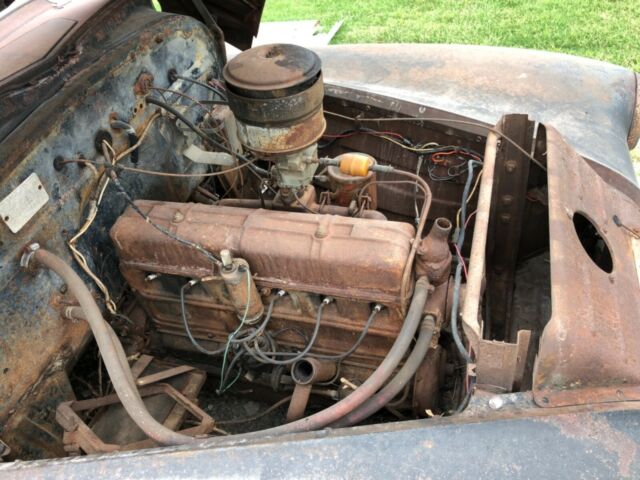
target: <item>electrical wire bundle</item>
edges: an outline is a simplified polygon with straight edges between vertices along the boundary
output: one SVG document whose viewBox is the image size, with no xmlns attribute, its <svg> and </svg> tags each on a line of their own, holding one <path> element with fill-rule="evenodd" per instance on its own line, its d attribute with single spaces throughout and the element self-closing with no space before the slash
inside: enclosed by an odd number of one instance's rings
<svg viewBox="0 0 640 480">
<path fill-rule="evenodd" d="M 418 166 L 416 174 L 420 174 L 425 156 L 429 160 L 427 170 L 429 177 L 434 181 L 450 181 L 466 174 L 469 158 L 482 162 L 482 155 L 469 148 L 454 145 L 442 146 L 434 142 L 416 144 L 399 133 L 387 131 L 379 131 L 364 127 L 359 127 L 355 129 L 349 129 L 337 134 L 326 134 L 322 136 L 331 140 L 318 145 L 319 149 L 326 149 L 340 139 L 352 137 L 359 134 L 366 134 L 383 139 L 418 155 Z M 444 174 L 438 173 L 444 169 L 446 169 Z"/>
<path fill-rule="evenodd" d="M 257 327 L 251 327 L 244 329 L 247 311 L 246 310 L 237 329 L 229 335 L 225 345 L 215 350 L 209 350 L 204 347 L 194 338 L 188 323 L 185 298 L 185 291 L 202 281 L 192 280 L 182 286 L 180 290 L 180 298 L 181 314 L 185 331 L 193 346 L 201 353 L 212 356 L 223 355 L 218 394 L 224 393 L 238 380 L 242 372 L 242 368 L 238 367 L 238 372 L 235 378 L 229 383 L 230 373 L 243 357 L 249 356 L 259 364 L 268 365 L 279 367 L 290 365 L 303 358 L 310 357 L 326 360 L 340 362 L 353 353 L 361 345 L 378 313 L 383 309 L 382 305 L 375 305 L 356 341 L 347 351 L 334 355 L 321 354 L 311 352 L 317 338 L 320 329 L 324 308 L 333 302 L 332 297 L 325 297 L 318 307 L 313 330 L 310 339 L 298 329 L 290 327 L 273 332 L 267 330 L 276 302 L 285 296 L 286 292 L 281 289 L 270 302 L 263 320 Z M 287 331 L 293 331 L 301 337 L 305 346 L 297 352 L 281 351 L 277 349 L 277 343 L 275 339 Z M 233 350 L 233 359 L 227 365 L 227 357 Z"/>
</svg>

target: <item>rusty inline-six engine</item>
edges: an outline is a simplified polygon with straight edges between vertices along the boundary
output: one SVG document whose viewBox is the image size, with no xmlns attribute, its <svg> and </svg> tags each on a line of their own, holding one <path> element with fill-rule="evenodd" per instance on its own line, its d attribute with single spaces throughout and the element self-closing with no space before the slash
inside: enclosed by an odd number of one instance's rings
<svg viewBox="0 0 640 480">
<path fill-rule="evenodd" d="M 421 310 L 428 318 L 430 334 L 434 334 L 437 312 L 444 312 L 452 256 L 447 243 L 452 224 L 445 218 L 438 219 L 430 235 L 422 239 L 431 199 L 430 187 L 417 174 L 378 164 L 370 154 L 349 151 L 333 158 L 318 156 L 318 141 L 325 134 L 326 122 L 322 109 L 323 87 L 320 58 L 308 49 L 292 45 L 268 45 L 248 50 L 228 62 L 223 73 L 229 105 L 217 105 L 206 119 L 228 145 L 239 145 L 238 149 L 215 154 L 215 161 L 230 166 L 220 172 L 241 195 L 222 198 L 212 204 L 135 201 L 115 223 L 110 232 L 120 263 L 120 270 L 146 312 L 161 345 L 176 351 L 188 351 L 224 359 L 219 390 L 225 391 L 238 374 L 280 389 L 283 381 L 293 387 L 287 419 L 293 421 L 303 417 L 314 384 L 355 384 L 365 382 L 381 363 L 401 332 L 415 285 L 419 277 L 430 295 L 437 286 L 444 291 Z M 375 208 L 379 172 L 396 172 L 420 189 L 416 199 L 422 211 L 415 224 L 391 220 Z M 236 175 L 238 156 L 250 168 L 262 160 L 266 176 L 258 178 L 259 199 L 242 194 L 253 182 L 246 178 L 244 188 Z M 414 395 L 409 375 L 396 394 L 407 388 L 406 401 L 422 405 L 436 400 Z M 207 156 L 205 150 L 191 144 L 184 155 Z M 148 103 L 164 105 L 163 101 L 149 98 Z"/>
<path fill-rule="evenodd" d="M 246 438 L 420 418 L 485 416 L 511 402 L 513 413 L 635 399 L 640 381 L 640 341 L 626 315 L 639 305 L 636 268 L 638 215 L 636 188 L 615 183 L 601 161 L 578 155 L 552 127 L 521 114 L 501 115 L 496 126 L 410 101 L 411 94 L 387 86 L 407 83 L 366 55 L 319 54 L 299 46 L 278 43 L 250 48 L 227 61 L 219 36 L 191 17 L 153 11 L 141 2 L 123 0 L 105 10 L 111 27 L 77 31 L 82 57 L 59 66 L 65 81 L 50 72 L 18 92 L 43 106 L 25 114 L 7 86 L 20 85 L 20 69 L 0 80 L 0 108 L 13 112 L 0 129 L 3 180 L 0 190 L 3 241 L 0 300 L 3 335 L 0 357 L 4 377 L 0 397 L 0 458 L 27 459 L 135 450 L 153 446 L 214 443 L 218 436 L 247 432 Z M 570 178 L 600 186 L 600 196 L 564 187 Z M 569 297 L 585 305 L 597 297 L 598 310 L 584 310 L 576 320 Z M 458 78 L 450 71 L 437 89 L 454 89 Z M 604 348 L 604 338 L 620 340 L 626 348 Z M 588 287 L 577 293 L 570 278 L 581 278 Z M 522 109 L 545 118 L 533 101 Z M 378 82 L 388 96 L 368 90 Z"/>
</svg>

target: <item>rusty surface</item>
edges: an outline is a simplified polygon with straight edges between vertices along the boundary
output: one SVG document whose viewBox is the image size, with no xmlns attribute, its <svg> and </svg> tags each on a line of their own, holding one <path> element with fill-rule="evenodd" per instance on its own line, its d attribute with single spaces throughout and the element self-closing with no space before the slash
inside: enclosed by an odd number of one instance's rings
<svg viewBox="0 0 640 480">
<path fill-rule="evenodd" d="M 238 138 L 246 148 L 275 162 L 272 173 L 279 187 L 297 190 L 310 184 L 317 167 L 317 150 L 315 144 L 324 133 L 326 124 L 322 109 L 324 91 L 318 55 L 309 50 L 299 46 L 283 44 L 275 44 L 253 48 L 237 56 L 225 66 L 223 74 L 227 87 L 229 105 L 236 118 Z"/>
<path fill-rule="evenodd" d="M 140 430 L 130 424 L 116 393 L 106 396 L 86 400 L 64 402 L 59 405 L 56 411 L 56 419 L 65 431 L 63 438 L 66 453 L 73 455 L 130 450 L 157 446 L 152 440 L 146 439 Z M 165 427 L 175 430 L 179 428 L 188 412 L 200 421 L 199 425 L 180 431 L 193 435 L 209 434 L 214 427 L 213 419 L 198 407 L 194 402 L 204 382 L 205 374 L 189 366 L 179 366 L 164 369 L 138 379 L 137 383 L 142 397 L 146 399 L 145 406 L 161 421 Z M 90 411 L 109 406 L 90 427 L 79 417 L 81 412 Z M 151 357 L 144 355 L 132 367 L 132 372 L 139 374 L 149 366 Z M 168 379 L 177 382 L 175 386 L 168 383 L 158 383 Z"/>
<path fill-rule="evenodd" d="M 322 382 L 326 382 L 334 378 L 337 372 L 337 366 L 335 362 L 316 359 L 317 358 L 305 358 L 296 362 L 293 366 L 291 371 L 292 379 L 298 384 L 304 385 Z"/>
<path fill-rule="evenodd" d="M 119 397 L 115 394 L 107 396 L 89 400 L 62 403 L 58 408 L 57 413 L 58 422 L 62 425 L 65 430 L 63 441 L 67 452 L 71 454 L 78 454 L 82 452 L 88 454 L 141 449 L 155 446 L 154 442 L 150 440 L 124 445 L 108 444 L 103 442 L 80 417 L 77 413 L 119 403 Z M 143 398 L 163 394 L 168 396 L 200 421 L 197 426 L 179 430 L 180 433 L 196 436 L 210 433 L 213 429 L 215 424 L 212 418 L 192 401 L 170 385 L 161 383 L 140 388 L 140 394 Z M 173 416 L 167 417 L 173 421 Z"/>
<path fill-rule="evenodd" d="M 567 144 L 556 130 L 547 128 L 548 160 L 552 316 L 542 335 L 534 373 L 533 390 L 536 403 L 542 407 L 640 399 L 640 337 L 637 326 L 640 304 L 638 268 L 633 252 L 633 237 L 623 228 L 617 226 L 613 219 L 615 214 L 630 229 L 640 229 L 640 214 L 637 203 L 620 191 L 609 187 L 604 179 Z M 576 211 L 590 220 L 610 251 L 613 260 L 610 273 L 593 261 L 582 246 L 573 221 Z"/>
<path fill-rule="evenodd" d="M 264 312 L 264 308 L 249 266 L 245 260 L 237 258 L 232 261 L 232 264 L 222 269 L 220 273 L 224 282 L 229 298 L 234 306 L 237 314 L 238 318 L 243 318 L 249 325 L 259 320 Z"/>
<path fill-rule="evenodd" d="M 135 102 L 132 87 L 143 66 L 157 78 L 166 78 L 166 62 L 170 59 L 181 72 L 194 65 L 203 70 L 215 69 L 215 45 L 200 24 L 189 18 L 162 15 L 145 8 L 145 14 L 132 15 L 132 2 L 112 2 L 113 10 L 108 22 L 100 23 L 100 17 L 83 39 L 83 58 L 74 56 L 39 82 L 13 94 L 13 102 L 0 95 L 0 138 L 15 120 L 21 125 L 0 143 L 0 199 L 31 173 L 36 172 L 51 196 L 50 202 L 16 235 L 0 227 L 0 358 L 2 385 L 0 392 L 0 435 L 20 458 L 41 458 L 60 454 L 61 444 L 42 430 L 55 430 L 55 422 L 50 414 L 52 403 L 73 399 L 66 373 L 90 338 L 86 322 L 74 322 L 62 317 L 60 311 L 75 302 L 59 278 L 45 271 L 29 272 L 20 270 L 18 262 L 21 250 L 27 242 L 36 241 L 72 262 L 66 242 L 77 230 L 86 217 L 86 202 L 96 178 L 90 169 L 68 164 L 58 171 L 53 168 L 53 158 L 75 159 L 80 153 L 91 160 L 101 160 L 92 142 L 98 129 L 109 130 L 109 115 L 115 111 L 124 119 L 129 119 Z M 79 246 L 89 264 L 107 283 L 113 294 L 120 295 L 122 285 L 107 231 L 126 204 L 109 189 L 94 223 Z M 186 199 L 194 182 L 169 182 L 123 175 L 122 181 L 133 197 Z M 158 131 L 174 136 L 177 130 L 159 120 L 147 137 L 148 152 L 163 151 L 158 155 L 140 156 L 150 168 L 185 167 L 172 164 L 176 157 Z M 114 149 L 121 151 L 128 140 L 115 136 Z M 144 116 L 133 120 L 134 129 L 146 121 Z M 27 105 L 32 115 L 27 118 L 19 114 Z M 154 41 L 158 33 L 165 34 L 163 43 Z M 60 76 L 64 79 L 64 92 L 60 92 Z M 105 52 L 104 46 L 108 41 L 114 47 Z"/>
<path fill-rule="evenodd" d="M 419 416 L 427 416 L 426 411 L 430 409 L 434 414 L 438 409 L 441 397 L 440 388 L 444 384 L 445 364 L 447 357 L 446 352 L 442 346 L 437 345 L 428 350 L 427 354 L 414 376 L 413 387 L 412 408 L 415 414 Z"/>
<path fill-rule="evenodd" d="M 515 275 L 520 249 L 522 231 L 525 220 L 524 214 L 527 201 L 527 190 L 531 161 L 519 151 L 509 142 L 503 141 L 498 150 L 496 158 L 493 182 L 492 205 L 488 230 L 486 263 L 489 267 L 486 272 L 487 282 L 486 294 L 490 299 L 488 316 L 492 321 L 486 325 L 484 333 L 486 338 L 511 341 L 510 337 L 513 294 Z M 529 121 L 527 115 L 510 115 L 505 118 L 502 131 L 508 136 L 516 141 L 526 151 L 532 151 L 534 122 Z"/>
<path fill-rule="evenodd" d="M 138 202 L 139 206 L 149 214 L 153 221 L 172 229 L 179 235 L 197 242 L 213 252 L 226 248 L 249 263 L 258 290 L 269 292 L 283 289 L 291 294 L 276 303 L 270 325 L 275 330 L 287 327 L 296 327 L 308 332 L 312 330 L 321 295 L 333 295 L 337 300 L 324 309 L 321 329 L 314 347 L 315 352 L 335 355 L 349 350 L 370 315 L 370 302 L 379 302 L 388 306 L 376 319 L 362 345 L 344 364 L 358 370 L 355 377 L 361 379 L 385 356 L 402 324 L 405 306 L 401 302 L 400 292 L 403 270 L 408 258 L 414 231 L 409 224 L 376 220 L 237 208 L 155 202 Z M 180 312 L 178 289 L 191 279 L 208 276 L 213 273 L 207 259 L 193 249 L 186 248 L 158 232 L 132 211 L 127 211 L 112 228 L 112 236 L 119 252 L 122 273 L 144 302 L 165 343 L 181 350 L 192 348 L 185 335 Z M 237 326 L 237 315 L 221 278 L 215 277 L 200 288 L 195 287 L 185 295 L 191 332 L 203 343 L 222 343 Z M 304 341 L 294 332 L 286 332 L 277 339 L 283 347 L 301 347 Z M 178 209 L 185 219 L 177 224 L 170 223 Z M 163 273 L 155 281 L 144 280 L 149 272 Z M 262 303 L 270 302 L 267 295 Z"/>
<path fill-rule="evenodd" d="M 154 79 L 153 75 L 146 73 L 142 73 L 135 82 L 133 90 L 136 95 L 145 95 L 149 93 L 150 89 L 153 85 Z"/>
<path fill-rule="evenodd" d="M 308 404 L 313 384 L 304 384 L 296 383 L 288 408 L 286 416 L 286 422 L 292 422 L 298 420 L 304 417 L 304 414 Z"/>
<path fill-rule="evenodd" d="M 184 238 L 198 243 L 211 252 L 218 252 L 225 248 L 248 262 L 258 285 L 289 290 L 300 290 L 320 294 L 393 304 L 399 301 L 402 272 L 406 264 L 414 234 L 413 227 L 405 223 L 334 216 L 204 205 L 149 201 L 138 201 L 137 205 L 154 221 Z M 123 270 L 133 267 L 140 271 L 148 270 L 195 278 L 205 277 L 212 274 L 211 263 L 196 250 L 175 242 L 152 227 L 132 209 L 127 209 L 111 229 L 111 236 L 117 248 Z M 179 211 L 185 219 L 178 223 L 172 222 Z"/>
<path fill-rule="evenodd" d="M 637 183 L 627 142 L 636 102 L 636 76 L 633 71 L 603 62 L 562 54 L 530 50 L 481 46 L 424 44 L 400 45 L 339 45 L 315 48 L 322 60 L 325 82 L 334 88 L 357 91 L 364 96 L 393 98 L 397 106 L 409 101 L 420 106 L 418 117 L 459 115 L 492 125 L 498 122 L 503 115 L 514 113 L 526 113 L 534 120 L 555 127 L 578 153 L 619 173 L 635 187 Z M 485 130 L 476 130 L 479 134 L 486 135 Z"/>
<path fill-rule="evenodd" d="M 258 209 L 263 207 L 269 210 L 280 210 L 306 212 L 306 210 L 297 203 L 303 204 L 312 211 L 322 214 L 326 214 L 350 217 L 363 218 L 379 220 L 387 220 L 386 216 L 379 211 L 368 209 L 363 210 L 355 215 L 351 215 L 349 208 L 340 205 L 328 204 L 317 204 L 315 196 L 315 191 L 313 185 L 308 185 L 302 195 L 299 195 L 293 204 L 288 205 L 284 203 L 282 198 L 279 194 L 274 200 L 265 200 L 263 205 L 261 199 L 245 198 L 225 198 L 220 200 L 217 204 L 221 206 L 227 206 Z"/>
<path fill-rule="evenodd" d="M 492 225 L 492 202 L 497 196 L 499 186 L 495 178 L 501 178 L 503 172 L 496 174 L 498 155 L 504 155 L 506 142 L 500 141 L 498 135 L 490 133 L 487 139 L 472 245 L 469 263 L 469 271 L 461 314 L 465 333 L 476 356 L 476 367 L 477 383 L 492 391 L 510 391 L 522 384 L 530 338 L 530 332 L 524 330 L 517 333 L 516 343 L 507 343 L 499 341 L 484 340 L 485 330 L 481 307 L 484 299 L 487 271 L 494 266 L 489 263 L 489 250 L 499 247 L 489 241 L 496 223 L 505 224 L 499 218 Z M 518 115 L 506 115 L 496 127 L 500 132 L 523 127 L 523 117 Z M 514 284 L 505 282 L 502 292 L 507 292 L 509 297 Z M 513 245 L 516 253 L 511 255 L 510 268 L 515 268 L 515 258 L 517 258 L 517 245 Z M 507 302 L 501 311 L 506 314 L 511 303 Z M 507 165 L 503 161 L 501 168 L 508 174 Z M 512 240 L 519 244 L 518 238 Z M 526 177 L 520 180 L 526 183 Z"/>
<path fill-rule="evenodd" d="M 189 372 L 194 370 L 195 368 L 189 365 L 184 365 L 175 367 L 139 378 L 137 378 L 136 383 L 137 386 L 142 387 L 150 384 L 159 382 L 178 375 Z"/>
<path fill-rule="evenodd" d="M 16 10 L 11 15 L 4 15 L 0 22 L 0 29 L 5 33 L 0 41 L 0 63 L 4 66 L 0 75 L 0 86 L 10 82 L 12 77 L 27 68 L 43 64 L 47 59 L 51 60 L 61 53 L 64 47 L 64 40 L 71 38 L 80 31 L 87 20 L 109 2 L 105 0 L 86 0 L 72 2 L 64 8 L 64 13 L 49 2 L 41 1 L 33 1 Z"/>
<path fill-rule="evenodd" d="M 238 95 L 232 91 L 228 91 L 229 104 L 235 115 L 240 120 L 248 124 L 275 126 L 291 125 L 303 121 L 322 108 L 322 102 L 324 95 L 324 85 L 320 75 L 314 83 L 303 90 L 286 96 L 275 96 L 271 98 L 256 98 Z"/>
<path fill-rule="evenodd" d="M 244 146 L 251 150 L 261 154 L 268 154 L 273 155 L 297 152 L 311 146 L 321 138 L 326 128 L 326 121 L 321 108 L 304 120 L 291 126 L 265 126 L 248 124 L 238 120 L 238 135 Z"/>
<path fill-rule="evenodd" d="M 338 166 L 329 166 L 327 169 L 327 175 L 329 179 L 331 193 L 329 197 L 332 202 L 339 206 L 349 207 L 352 202 L 356 199 L 362 188 L 367 183 L 376 179 L 376 173 L 370 170 L 365 177 L 358 177 L 342 173 Z M 377 210 L 377 184 L 374 183 L 366 188 L 362 195 L 368 196 L 368 208 L 372 210 Z M 369 157 L 374 161 L 373 157 Z"/>
<path fill-rule="evenodd" d="M 249 95 L 258 97 L 260 92 L 266 92 L 267 98 L 277 96 L 277 92 L 286 90 L 316 79 L 320 72 L 321 65 L 318 55 L 310 50 L 300 46 L 288 44 L 271 44 L 254 47 L 238 55 L 227 63 L 223 71 L 224 78 L 230 88 L 250 93 Z"/>
<path fill-rule="evenodd" d="M 451 270 L 452 255 L 449 245 L 449 237 L 452 226 L 451 222 L 447 219 L 442 217 L 435 220 L 431 229 L 427 236 L 423 238 L 418 249 L 417 253 L 415 269 L 416 277 L 427 276 L 431 284 L 435 286 L 442 284 L 448 280 Z"/>
<path fill-rule="evenodd" d="M 497 341 L 483 340 L 479 341 L 478 357 L 476 371 L 478 388 L 488 391 L 500 393 L 516 391 L 523 382 L 523 378 L 530 342 L 531 332 L 527 330 L 520 330 L 517 335 L 516 343 L 510 343 Z"/>
<path fill-rule="evenodd" d="M 481 305 L 484 292 L 484 280 L 486 268 L 486 258 L 487 240 L 493 190 L 494 186 L 493 182 L 495 167 L 495 163 L 499 142 L 497 134 L 490 133 L 487 139 L 487 144 L 484 157 L 483 171 L 478 198 L 476 218 L 469 263 L 469 267 L 463 305 L 461 309 L 461 315 L 464 332 L 474 352 L 479 352 L 479 344 L 483 337 L 483 327 L 481 315 Z"/>
</svg>

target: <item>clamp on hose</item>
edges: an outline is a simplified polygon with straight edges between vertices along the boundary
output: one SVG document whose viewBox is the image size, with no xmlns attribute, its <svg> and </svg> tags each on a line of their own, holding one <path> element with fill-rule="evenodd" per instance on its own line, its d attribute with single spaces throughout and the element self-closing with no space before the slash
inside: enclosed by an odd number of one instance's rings
<svg viewBox="0 0 640 480">
<path fill-rule="evenodd" d="M 23 254 L 20 260 L 20 266 L 24 268 L 28 268 L 31 259 L 36 252 L 36 251 L 40 249 L 40 245 L 35 242 L 26 247 L 26 251 Z"/>
</svg>

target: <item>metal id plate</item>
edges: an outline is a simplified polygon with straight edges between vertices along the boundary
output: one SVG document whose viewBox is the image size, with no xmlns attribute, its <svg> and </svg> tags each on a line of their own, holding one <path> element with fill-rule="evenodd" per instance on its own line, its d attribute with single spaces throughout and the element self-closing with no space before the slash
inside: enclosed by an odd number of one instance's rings
<svg viewBox="0 0 640 480">
<path fill-rule="evenodd" d="M 0 201 L 0 218 L 9 228 L 14 233 L 19 232 L 29 221 L 49 200 L 49 196 L 36 173 L 33 173 L 8 195 Z"/>
</svg>

